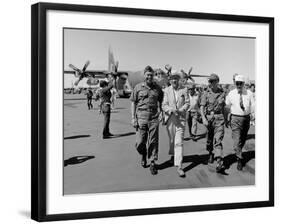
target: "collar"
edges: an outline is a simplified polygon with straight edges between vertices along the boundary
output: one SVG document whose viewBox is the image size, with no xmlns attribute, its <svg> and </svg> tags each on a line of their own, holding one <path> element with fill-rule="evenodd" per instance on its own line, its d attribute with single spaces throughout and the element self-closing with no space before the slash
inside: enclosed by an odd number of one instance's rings
<svg viewBox="0 0 281 224">
<path fill-rule="evenodd" d="M 207 90 L 207 92 L 214 93 L 220 93 L 224 91 L 222 89 L 218 87 L 217 92 L 214 92 L 211 87 L 208 87 Z"/>
<path fill-rule="evenodd" d="M 192 97 L 197 97 L 199 95 L 196 93 L 193 95 L 192 96 L 189 92 L 189 96 Z"/>
<path fill-rule="evenodd" d="M 156 84 L 154 81 L 151 86 L 149 86 L 145 83 L 147 82 L 143 82 L 141 86 L 144 87 L 149 88 L 147 89 L 151 89 L 155 87 L 156 85 Z"/>
<path fill-rule="evenodd" d="M 242 88 L 242 94 L 245 94 L 247 91 L 245 88 Z M 240 94 L 240 93 L 236 87 L 236 93 L 239 94 Z"/>
<path fill-rule="evenodd" d="M 171 85 L 172 90 L 175 91 L 179 91 L 181 89 L 179 85 L 177 89 L 174 89 Z"/>
</svg>

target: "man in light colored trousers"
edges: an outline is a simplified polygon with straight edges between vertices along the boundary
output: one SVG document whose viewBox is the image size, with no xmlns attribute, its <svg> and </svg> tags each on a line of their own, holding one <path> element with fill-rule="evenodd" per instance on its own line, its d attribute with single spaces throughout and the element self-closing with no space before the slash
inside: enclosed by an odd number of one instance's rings
<svg viewBox="0 0 281 224">
<path fill-rule="evenodd" d="M 192 84 L 192 85 L 188 87 L 189 92 L 190 106 L 187 113 L 187 121 L 189 129 L 190 138 L 194 141 L 196 141 L 197 129 L 197 124 L 199 108 L 199 96 L 197 92 L 196 94 L 195 88 L 195 84 Z"/>
<path fill-rule="evenodd" d="M 163 110 L 164 114 L 164 118 L 169 138 L 169 153 L 172 157 L 171 158 L 174 164 L 177 168 L 178 175 L 181 177 L 185 177 L 185 174 L 182 168 L 183 152 L 183 143 L 185 127 L 186 119 L 186 112 L 188 108 L 189 104 L 189 98 L 187 93 L 187 89 L 179 86 L 179 82 L 180 76 L 179 74 L 174 74 L 170 76 L 170 80 L 171 86 L 167 87 L 164 91 L 164 97 L 162 105 Z"/>
<path fill-rule="evenodd" d="M 254 112 L 254 103 L 255 105 L 253 94 L 250 90 L 245 89 L 244 84 L 245 86 L 245 78 L 241 75 L 235 75 L 235 84 L 236 88 L 230 91 L 226 98 L 226 105 L 230 107 L 231 115 L 230 121 L 230 125 L 232 130 L 233 146 L 237 159 L 237 168 L 240 172 L 243 168 L 243 164 L 242 149 L 244 146 L 247 138 L 247 134 L 250 126 L 250 114 Z"/>
</svg>

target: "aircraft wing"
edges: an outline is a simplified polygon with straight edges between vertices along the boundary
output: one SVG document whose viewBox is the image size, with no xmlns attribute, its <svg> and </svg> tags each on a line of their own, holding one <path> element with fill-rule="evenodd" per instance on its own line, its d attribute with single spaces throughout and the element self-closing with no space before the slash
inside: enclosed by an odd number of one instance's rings
<svg viewBox="0 0 281 224">
<path fill-rule="evenodd" d="M 190 74 L 191 77 L 209 77 L 209 75 L 202 75 L 194 74 Z"/>
<path fill-rule="evenodd" d="M 104 78 L 105 78 L 106 74 L 110 73 L 109 72 L 105 70 L 88 70 L 84 73 L 88 74 L 85 76 L 87 77 Z M 128 76 L 128 72 L 124 71 L 117 71 L 119 72 L 112 74 L 117 76 L 118 76 L 118 77 L 122 75 L 124 75 Z M 75 71 L 67 70 L 65 70 L 64 73 L 67 74 L 74 74 L 75 76 Z"/>
</svg>

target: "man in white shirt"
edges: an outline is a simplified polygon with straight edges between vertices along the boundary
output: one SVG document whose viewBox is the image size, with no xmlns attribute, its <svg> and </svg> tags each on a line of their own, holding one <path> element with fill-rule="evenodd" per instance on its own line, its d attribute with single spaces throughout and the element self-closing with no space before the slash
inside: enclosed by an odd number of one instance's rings
<svg viewBox="0 0 281 224">
<path fill-rule="evenodd" d="M 236 154 L 237 160 L 237 168 L 240 172 L 243 168 L 243 164 L 242 149 L 244 146 L 246 141 L 247 135 L 250 125 L 250 115 L 254 109 L 254 102 L 253 93 L 249 90 L 245 89 L 245 78 L 241 75 L 236 75 L 235 78 L 235 84 L 236 88 L 230 91 L 226 98 L 226 105 L 230 107 L 231 116 L 230 120 L 231 130 L 232 128 L 233 147 Z"/>
<path fill-rule="evenodd" d="M 186 112 L 189 105 L 189 99 L 186 88 L 180 86 L 179 84 L 180 74 L 173 74 L 169 77 L 171 85 L 164 90 L 164 97 L 162 105 L 166 127 L 169 138 L 169 154 L 172 156 L 171 159 L 173 163 L 177 168 L 178 175 L 181 177 L 185 177 L 185 174 L 182 168 L 183 152 L 183 141 L 185 128 L 186 118 Z"/>
<path fill-rule="evenodd" d="M 189 89 L 189 94 L 190 106 L 188 110 L 187 117 L 187 121 L 189 130 L 190 138 L 194 141 L 196 140 L 197 128 L 197 123 L 199 108 L 199 96 L 197 92 L 196 94 L 195 88 L 195 84 L 191 84 L 188 89 Z"/>
</svg>

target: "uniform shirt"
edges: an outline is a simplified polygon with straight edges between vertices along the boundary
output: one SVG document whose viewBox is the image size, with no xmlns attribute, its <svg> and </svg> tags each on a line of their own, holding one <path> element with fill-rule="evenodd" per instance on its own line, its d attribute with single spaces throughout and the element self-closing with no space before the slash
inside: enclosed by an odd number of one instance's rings
<svg viewBox="0 0 281 224">
<path fill-rule="evenodd" d="M 111 103 L 111 96 L 112 96 L 111 92 L 111 88 L 113 88 L 113 84 L 111 83 L 109 83 L 108 86 L 104 87 L 99 90 L 100 100 L 101 98 L 101 103 Z"/>
<path fill-rule="evenodd" d="M 231 107 L 230 108 L 231 114 L 242 116 L 244 116 L 248 115 L 253 112 L 254 108 L 254 100 L 253 93 L 249 90 L 243 89 L 242 94 L 242 99 L 245 110 L 243 111 L 240 106 L 240 94 L 239 94 L 237 89 L 234 89 L 230 91 L 226 98 L 226 105 Z"/>
<path fill-rule="evenodd" d="M 155 83 L 150 87 L 144 82 L 143 82 L 136 85 L 132 93 L 131 92 L 130 100 L 136 104 L 136 108 L 138 115 L 138 117 L 142 117 L 146 118 L 151 117 L 149 116 L 153 114 L 155 115 L 157 113 L 158 105 L 162 103 L 163 99 L 163 92 L 160 86 L 159 86 Z"/>
<path fill-rule="evenodd" d="M 189 111 L 194 112 L 198 111 L 199 107 L 198 109 L 199 103 L 199 96 L 198 94 L 194 94 L 192 97 L 189 93 L 190 106 L 188 110 Z"/>
<path fill-rule="evenodd" d="M 206 110 L 206 113 L 209 114 L 212 112 L 216 113 L 214 114 L 219 114 L 224 112 L 225 100 L 225 94 L 223 90 L 219 88 L 218 89 L 216 92 L 212 92 L 214 91 L 210 88 L 208 88 L 206 92 L 203 95 L 201 99 L 201 106 L 204 106 Z"/>
</svg>

